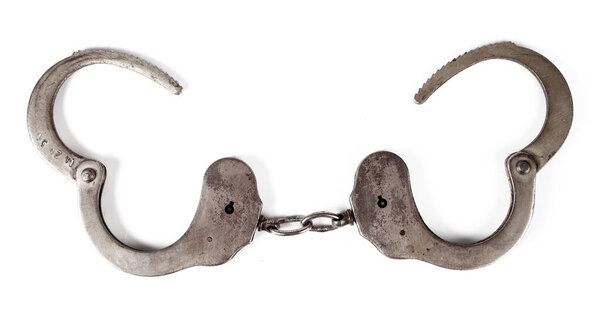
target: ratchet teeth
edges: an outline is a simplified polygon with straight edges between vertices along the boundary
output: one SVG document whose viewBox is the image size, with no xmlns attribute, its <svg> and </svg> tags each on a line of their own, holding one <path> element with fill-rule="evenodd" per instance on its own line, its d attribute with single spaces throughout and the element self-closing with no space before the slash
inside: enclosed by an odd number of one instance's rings
<svg viewBox="0 0 600 319">
<path fill-rule="evenodd" d="M 493 52 L 495 48 L 515 46 L 515 44 L 511 42 L 499 42 L 479 47 L 466 52 L 451 60 L 439 69 L 428 79 L 425 82 L 414 96 L 415 103 L 420 104 L 424 103 L 432 94 L 448 80 L 459 72 L 480 61 L 487 59 L 494 58 L 495 56 Z"/>
</svg>

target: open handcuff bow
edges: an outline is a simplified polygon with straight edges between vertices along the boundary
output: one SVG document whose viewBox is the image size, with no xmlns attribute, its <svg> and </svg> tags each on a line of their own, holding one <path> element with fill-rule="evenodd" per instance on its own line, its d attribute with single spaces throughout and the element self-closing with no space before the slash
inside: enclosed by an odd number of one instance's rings
<svg viewBox="0 0 600 319">
<path fill-rule="evenodd" d="M 107 169 L 101 162 L 78 155 L 63 144 L 56 130 L 53 117 L 54 102 L 61 85 L 75 71 L 92 64 L 111 64 L 140 73 L 177 95 L 183 89 L 173 78 L 152 64 L 125 53 L 97 49 L 80 51 L 52 66 L 39 80 L 30 98 L 27 117 L 30 136 L 37 149 L 49 163 L 77 184 L 84 223 L 88 233 L 101 254 L 122 270 L 136 275 L 153 276 L 166 274 L 197 265 L 217 265 L 228 261 L 243 247 L 251 242 L 256 230 L 282 235 L 293 235 L 309 231 L 327 231 L 356 223 L 360 234 L 371 242 L 386 256 L 399 259 L 410 258 L 425 261 L 442 267 L 454 269 L 471 269 L 491 263 L 513 247 L 525 230 L 533 214 L 535 176 L 554 155 L 566 139 L 572 122 L 573 106 L 571 94 L 566 81 L 558 69 L 547 59 L 535 51 L 507 42 L 503 42 L 478 48 L 455 58 L 435 73 L 415 95 L 415 101 L 420 104 L 454 75 L 479 62 L 491 59 L 503 59 L 515 62 L 525 67 L 539 80 L 547 100 L 546 120 L 539 134 L 526 148 L 507 156 L 506 169 L 511 189 L 511 202 L 506 218 L 494 233 L 481 241 L 471 244 L 459 244 L 446 241 L 435 235 L 424 223 L 413 199 L 407 166 L 401 158 L 394 153 L 382 151 L 371 154 L 359 165 L 350 199 L 351 208 L 340 213 L 319 212 L 306 216 L 291 216 L 279 218 L 267 218 L 261 215 L 262 203 L 258 193 L 256 178 L 249 166 L 236 158 L 223 158 L 210 165 L 205 174 L 199 205 L 189 228 L 180 239 L 166 248 L 150 251 L 134 249 L 121 242 L 111 233 L 103 219 L 100 202 Z M 330 218 L 331 224 L 319 224 L 312 222 L 318 218 Z M 299 227 L 285 230 L 283 224 L 296 223 Z"/>
</svg>

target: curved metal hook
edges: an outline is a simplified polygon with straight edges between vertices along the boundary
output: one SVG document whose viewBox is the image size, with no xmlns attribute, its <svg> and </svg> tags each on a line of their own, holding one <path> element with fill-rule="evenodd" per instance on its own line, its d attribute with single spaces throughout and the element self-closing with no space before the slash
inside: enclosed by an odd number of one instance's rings
<svg viewBox="0 0 600 319">
<path fill-rule="evenodd" d="M 535 159 L 538 171 L 552 158 L 564 142 L 569 132 L 573 118 L 573 103 L 571 94 L 567 83 L 559 70 L 547 58 L 532 50 L 518 46 L 510 42 L 502 42 L 481 47 L 466 53 L 454 59 L 440 69 L 427 80 L 415 95 L 415 102 L 419 104 L 423 103 L 439 88 L 452 77 L 473 65 L 486 60 L 495 59 L 506 59 L 517 63 L 528 69 L 539 81 L 546 96 L 547 112 L 545 122 L 538 136 L 521 151 L 532 155 Z"/>
<path fill-rule="evenodd" d="M 174 94 L 178 94 L 183 90 L 177 81 L 154 65 L 131 55 L 111 50 L 97 49 L 77 51 L 71 56 L 59 62 L 49 69 L 38 81 L 32 93 L 29 104 L 27 118 L 30 137 L 38 150 L 48 162 L 66 176 L 74 179 L 76 170 L 80 163 L 87 159 L 70 149 L 63 143 L 58 134 L 55 127 L 53 115 L 55 99 L 60 88 L 67 78 L 76 71 L 84 67 L 95 64 L 110 64 L 134 71 L 145 76 L 161 85 Z"/>
<path fill-rule="evenodd" d="M 444 267 L 455 269 L 471 269 L 491 263 L 512 248 L 523 234 L 532 216 L 534 203 L 535 175 L 557 151 L 563 143 L 571 125 L 573 108 L 571 95 L 567 84 L 562 75 L 552 63 L 536 52 L 510 43 L 498 43 L 473 50 L 453 60 L 443 67 L 428 80 L 415 96 L 415 101 L 422 104 L 432 93 L 453 76 L 472 65 L 482 61 L 497 58 L 510 60 L 525 66 L 538 78 L 547 97 L 547 114 L 544 126 L 535 140 L 521 151 L 511 154 L 506 160 L 506 168 L 511 190 L 511 204 L 506 218 L 496 231 L 488 237 L 474 244 L 465 245 L 448 242 L 440 238 L 429 229 L 421 217 L 413 198 L 407 166 L 401 158 L 391 152 L 379 152 L 369 155 L 360 165 L 357 172 L 351 202 L 360 234 L 370 241 L 385 255 L 392 258 L 409 258 L 418 259 Z"/>
<path fill-rule="evenodd" d="M 155 81 L 176 95 L 183 89 L 174 79 L 154 65 L 128 54 L 107 50 L 85 50 L 78 52 L 54 65 L 39 80 L 32 93 L 28 110 L 28 126 L 31 139 L 45 159 L 63 174 L 75 180 L 78 186 L 80 198 L 80 204 L 86 230 L 99 251 L 110 261 L 123 270 L 133 274 L 150 276 L 166 274 L 197 265 L 214 265 L 226 262 L 245 245 L 252 241 L 262 206 L 257 189 L 255 176 L 250 168 L 240 160 L 229 158 L 218 160 L 209 167 L 205 174 L 201 197 L 195 216 L 188 229 L 180 239 L 166 248 L 154 251 L 141 251 L 127 246 L 114 237 L 104 222 L 100 202 L 102 191 L 106 176 L 106 169 L 102 163 L 88 159 L 72 151 L 63 143 L 55 129 L 53 114 L 54 102 L 59 89 L 66 79 L 74 72 L 86 66 L 99 63 L 119 66 L 139 73 Z"/>
</svg>

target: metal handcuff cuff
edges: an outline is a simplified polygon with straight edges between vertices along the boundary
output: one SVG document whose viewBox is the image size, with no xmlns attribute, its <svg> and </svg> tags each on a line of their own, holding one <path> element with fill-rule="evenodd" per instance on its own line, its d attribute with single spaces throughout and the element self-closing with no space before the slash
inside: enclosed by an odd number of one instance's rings
<svg viewBox="0 0 600 319">
<path fill-rule="evenodd" d="M 40 79 L 32 92 L 28 109 L 28 126 L 30 137 L 40 153 L 49 163 L 77 184 L 85 228 L 101 254 L 123 271 L 137 275 L 152 276 L 167 274 L 196 265 L 219 265 L 229 260 L 243 247 L 251 242 L 256 230 L 283 235 L 293 235 L 308 231 L 327 231 L 356 223 L 360 234 L 372 243 L 386 256 L 399 259 L 417 259 L 450 269 L 472 269 L 491 263 L 513 247 L 525 230 L 532 216 L 536 175 L 558 150 L 568 135 L 573 115 L 572 97 L 568 85 L 559 70 L 547 59 L 536 52 L 509 42 L 503 42 L 477 48 L 454 59 L 439 70 L 427 81 L 415 96 L 416 103 L 423 103 L 444 83 L 463 70 L 479 62 L 491 59 L 506 59 L 522 65 L 537 77 L 545 93 L 547 108 L 545 122 L 538 136 L 525 148 L 508 156 L 505 162 L 511 190 L 511 202 L 506 218 L 495 232 L 481 241 L 471 244 L 451 243 L 435 235 L 425 224 L 418 211 L 412 195 L 407 166 L 400 157 L 393 153 L 384 151 L 371 154 L 359 165 L 350 199 L 351 208 L 341 213 L 320 212 L 305 216 L 292 216 L 280 218 L 267 218 L 261 215 L 262 203 L 258 193 L 255 175 L 247 164 L 235 158 L 223 158 L 212 164 L 205 173 L 199 206 L 189 228 L 180 239 L 168 247 L 153 251 L 145 251 L 132 248 L 119 241 L 110 231 L 104 221 L 100 205 L 102 190 L 106 176 L 106 168 L 98 161 L 81 156 L 64 145 L 55 128 L 53 117 L 54 102 L 61 85 L 75 71 L 92 64 L 111 64 L 140 73 L 177 95 L 183 89 L 173 78 L 152 64 L 125 53 L 97 49 L 80 51 L 54 65 Z M 327 225 L 312 223 L 317 218 L 330 218 L 332 223 Z M 283 229 L 282 224 L 299 223 L 298 229 Z"/>
</svg>

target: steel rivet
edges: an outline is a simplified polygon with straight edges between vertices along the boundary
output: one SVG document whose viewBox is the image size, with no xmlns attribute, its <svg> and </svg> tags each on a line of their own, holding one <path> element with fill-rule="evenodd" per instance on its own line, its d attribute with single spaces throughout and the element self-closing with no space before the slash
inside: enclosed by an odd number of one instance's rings
<svg viewBox="0 0 600 319">
<path fill-rule="evenodd" d="M 95 170 L 91 168 L 87 168 L 82 171 L 81 176 L 83 181 L 88 183 L 91 182 L 96 179 L 97 174 Z"/>
<path fill-rule="evenodd" d="M 527 174 L 530 172 L 531 168 L 530 164 L 526 161 L 522 160 L 523 161 L 519 161 L 516 166 L 517 170 L 520 174 Z"/>
</svg>

